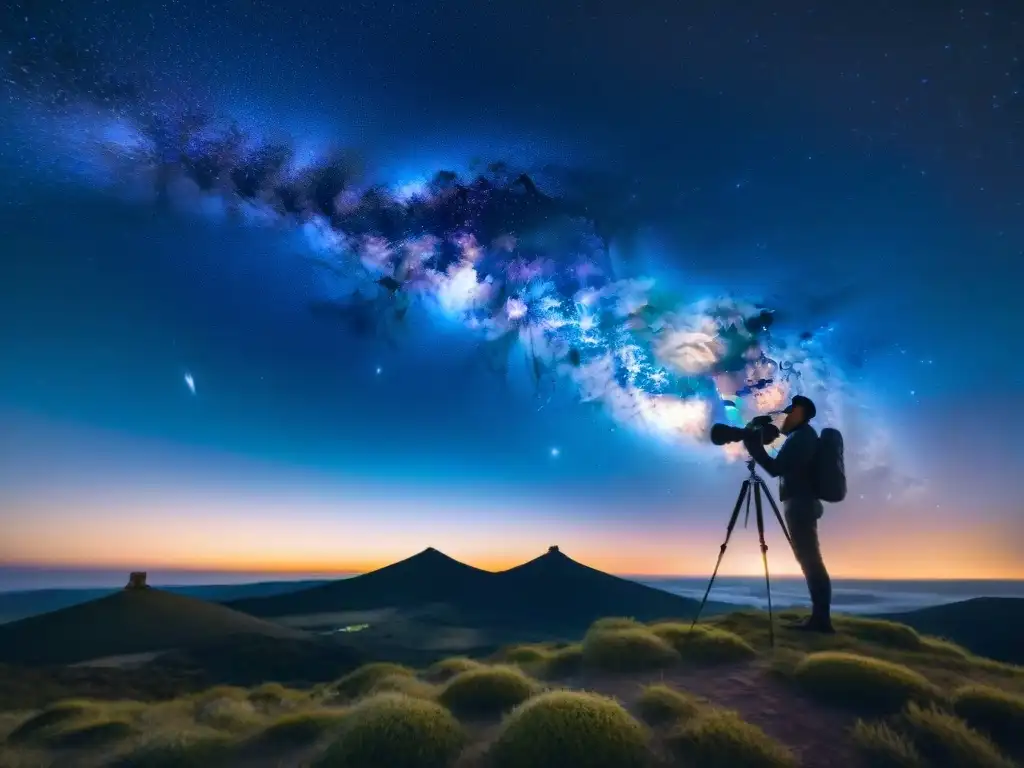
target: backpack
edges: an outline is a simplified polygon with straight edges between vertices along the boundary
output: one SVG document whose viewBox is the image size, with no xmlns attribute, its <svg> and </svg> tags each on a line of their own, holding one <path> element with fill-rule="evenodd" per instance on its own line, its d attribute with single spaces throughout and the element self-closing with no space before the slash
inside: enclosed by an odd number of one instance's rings
<svg viewBox="0 0 1024 768">
<path fill-rule="evenodd" d="M 822 501 L 836 503 L 844 500 L 847 493 L 847 483 L 845 473 L 844 444 L 841 432 L 834 428 L 824 428 L 820 434 L 814 460 L 813 476 L 816 496 Z"/>
</svg>

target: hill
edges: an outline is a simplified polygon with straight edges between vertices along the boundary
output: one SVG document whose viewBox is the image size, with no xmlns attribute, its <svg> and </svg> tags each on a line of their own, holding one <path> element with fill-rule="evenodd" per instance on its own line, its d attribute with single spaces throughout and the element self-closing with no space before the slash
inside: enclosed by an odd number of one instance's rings
<svg viewBox="0 0 1024 768">
<path fill-rule="evenodd" d="M 903 623 L 925 633 L 950 639 L 977 654 L 998 660 L 1016 664 L 1024 664 L 1024 598 L 1010 598 L 984 597 L 896 614 L 886 614 L 879 617 Z"/>
<path fill-rule="evenodd" d="M 0 663 L 68 664 L 106 657 L 146 653 L 197 645 L 228 637 L 256 636 L 281 640 L 300 640 L 308 636 L 300 632 L 235 611 L 214 603 L 146 587 L 120 591 L 102 598 L 0 626 Z"/>
<path fill-rule="evenodd" d="M 514 568 L 493 574 L 493 604 L 499 608 L 498 620 L 503 616 L 513 623 L 532 621 L 541 626 L 562 626 L 569 629 L 586 627 L 599 618 L 609 616 L 627 616 L 646 621 L 669 617 L 688 617 L 693 615 L 699 603 L 694 600 L 606 573 L 573 560 L 554 546 L 544 555 Z M 709 604 L 707 608 L 709 615 L 724 609 L 725 605 Z"/>
<path fill-rule="evenodd" d="M 414 556 L 359 576 L 333 581 L 310 588 L 275 596 L 228 601 L 223 603 L 230 608 L 256 616 L 273 617 L 372 610 L 382 608 L 410 608 L 439 603 L 472 603 L 485 598 L 493 574 L 457 561 L 433 548 L 428 548 Z"/>
<path fill-rule="evenodd" d="M 118 588 L 60 588 L 56 589 L 35 589 L 0 592 L 0 624 L 6 623 L 101 598 L 116 592 Z M 162 591 L 185 595 L 207 601 L 222 602 L 247 598 L 269 596 L 304 589 L 323 584 L 324 580 L 307 580 L 303 581 L 278 581 L 238 584 L 183 586 L 160 586 Z"/>
<path fill-rule="evenodd" d="M 625 615 L 648 621 L 667 616 L 684 617 L 692 615 L 699 603 L 659 589 L 611 575 L 578 563 L 553 547 L 544 555 L 515 568 L 495 573 L 468 566 L 430 548 L 410 558 L 369 573 L 309 589 L 273 597 L 229 602 L 228 607 L 263 618 L 351 612 L 388 608 L 421 608 L 428 605 L 443 606 L 447 620 L 473 627 L 514 627 L 519 630 L 578 631 L 604 615 Z M 709 614 L 726 609 L 726 605 L 708 605 Z"/>
</svg>

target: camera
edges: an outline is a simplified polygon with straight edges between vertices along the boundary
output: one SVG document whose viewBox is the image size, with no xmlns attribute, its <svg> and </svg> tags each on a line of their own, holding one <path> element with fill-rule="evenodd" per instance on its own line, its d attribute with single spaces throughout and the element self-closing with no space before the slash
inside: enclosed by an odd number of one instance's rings
<svg viewBox="0 0 1024 768">
<path fill-rule="evenodd" d="M 766 445 L 775 441 L 780 436 L 780 429 L 772 423 L 771 415 L 761 415 L 754 418 L 743 428 L 721 423 L 717 423 L 712 426 L 710 434 L 711 443 L 718 446 L 745 440 L 753 431 L 760 434 L 762 444 Z"/>
</svg>

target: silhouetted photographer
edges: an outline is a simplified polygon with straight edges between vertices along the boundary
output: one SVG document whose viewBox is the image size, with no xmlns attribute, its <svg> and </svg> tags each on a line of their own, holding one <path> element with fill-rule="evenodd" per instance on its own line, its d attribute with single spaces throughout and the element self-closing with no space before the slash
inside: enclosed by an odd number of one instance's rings
<svg viewBox="0 0 1024 768">
<path fill-rule="evenodd" d="M 786 415 L 780 431 L 787 439 L 775 458 L 768 455 L 760 431 L 747 430 L 743 442 L 753 460 L 773 477 L 780 477 L 780 499 L 794 554 L 804 574 L 812 602 L 812 614 L 805 622 L 792 625 L 794 629 L 827 633 L 834 632 L 830 613 L 832 593 L 830 577 L 822 558 L 818 533 L 818 521 L 823 513 L 822 501 L 840 502 L 846 495 L 842 437 L 836 429 L 825 429 L 820 437 L 810 422 L 816 414 L 816 407 L 809 398 L 798 394 L 784 411 Z"/>
</svg>

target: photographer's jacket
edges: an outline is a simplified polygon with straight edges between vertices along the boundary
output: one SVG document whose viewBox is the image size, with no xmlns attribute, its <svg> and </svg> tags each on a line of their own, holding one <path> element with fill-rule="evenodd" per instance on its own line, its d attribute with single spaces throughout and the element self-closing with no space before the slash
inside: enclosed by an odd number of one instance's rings
<svg viewBox="0 0 1024 768">
<path fill-rule="evenodd" d="M 769 456 L 758 435 L 745 440 L 744 444 L 753 459 L 773 477 L 781 477 L 780 488 L 780 501 L 799 499 L 815 500 L 817 496 L 814 488 L 813 475 L 813 464 L 817 447 L 818 435 L 814 428 L 808 424 L 804 424 L 791 433 L 775 458 Z"/>
</svg>

